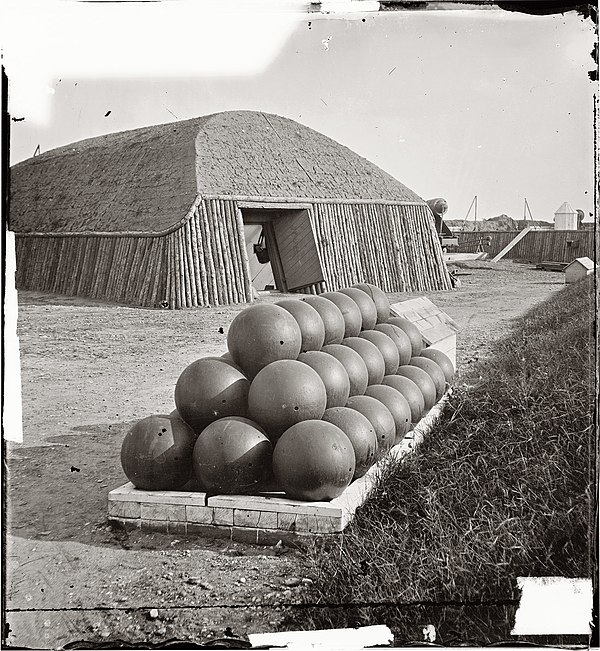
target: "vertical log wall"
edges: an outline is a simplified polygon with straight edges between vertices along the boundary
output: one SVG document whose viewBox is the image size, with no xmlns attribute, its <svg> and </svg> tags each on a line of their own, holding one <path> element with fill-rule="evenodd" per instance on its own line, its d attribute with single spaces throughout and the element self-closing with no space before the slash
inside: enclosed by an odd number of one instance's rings
<svg viewBox="0 0 600 651">
<path fill-rule="evenodd" d="M 249 267 L 245 244 L 242 217 L 234 201 L 216 198 L 198 201 L 191 214 L 182 227 L 169 235 L 169 279 L 167 293 L 167 300 L 171 308 L 252 302 L 252 296 Z"/>
<path fill-rule="evenodd" d="M 388 292 L 427 291 L 450 288 L 450 284 L 432 219 L 426 206 L 401 204 L 355 203 L 322 203 L 313 204 L 312 221 L 328 290 L 334 290 L 360 282 L 371 282 Z"/>
<path fill-rule="evenodd" d="M 252 302 L 252 292 L 242 216 L 235 199 L 227 197 L 197 198 L 186 217 L 171 230 L 156 234 L 134 233 L 89 233 L 17 234 L 17 288 L 81 296 L 140 306 L 177 308 Z M 450 288 L 449 280 L 431 217 L 426 206 L 367 202 L 329 202 L 312 200 L 311 221 L 325 280 L 300 291 L 315 294 L 365 281 L 378 285 L 385 291 L 427 291 Z"/>
<path fill-rule="evenodd" d="M 158 236 L 136 236 L 121 234 L 20 234 L 16 235 L 16 256 L 17 260 L 16 283 L 18 288 L 72 296 L 81 296 L 140 306 L 157 306 L 166 299 L 167 269 L 167 238 Z"/>
</svg>

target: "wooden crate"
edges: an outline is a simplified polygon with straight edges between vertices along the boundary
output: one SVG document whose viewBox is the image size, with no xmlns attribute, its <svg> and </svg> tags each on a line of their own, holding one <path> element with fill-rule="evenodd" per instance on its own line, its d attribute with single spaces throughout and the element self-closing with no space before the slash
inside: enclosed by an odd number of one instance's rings
<svg viewBox="0 0 600 651">
<path fill-rule="evenodd" d="M 426 346 L 437 349 L 445 353 L 451 360 L 456 370 L 456 340 L 459 327 L 455 321 L 427 298 L 421 297 L 391 304 L 391 315 L 399 316 L 407 319 L 417 326 L 420 331 Z"/>
</svg>

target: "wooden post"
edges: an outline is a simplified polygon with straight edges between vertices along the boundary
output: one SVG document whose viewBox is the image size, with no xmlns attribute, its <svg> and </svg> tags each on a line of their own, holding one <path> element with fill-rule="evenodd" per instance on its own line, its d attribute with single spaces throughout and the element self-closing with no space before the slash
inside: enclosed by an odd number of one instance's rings
<svg viewBox="0 0 600 651">
<path fill-rule="evenodd" d="M 199 217 L 198 221 L 200 228 L 202 238 L 208 282 L 208 289 L 207 302 L 214 305 L 218 303 L 218 293 L 216 280 L 215 261 L 213 254 L 213 250 L 210 232 L 210 224 L 208 216 L 208 209 L 203 200 L 198 206 Z"/>
<path fill-rule="evenodd" d="M 207 302 L 206 297 L 207 290 L 206 286 L 205 269 L 203 269 L 203 252 L 198 231 L 198 214 L 196 205 L 192 216 L 189 221 L 189 233 L 191 252 L 193 263 L 198 305 L 205 306 Z"/>
<path fill-rule="evenodd" d="M 242 257 L 240 249 L 239 239 L 237 236 L 237 226 L 234 213 L 234 207 L 230 201 L 224 201 L 223 204 L 226 221 L 226 231 L 232 256 L 235 283 L 234 290 L 234 299 L 236 303 L 244 302 L 246 301 L 242 261 Z"/>
<path fill-rule="evenodd" d="M 209 222 L 211 229 L 211 240 L 213 244 L 213 250 L 215 253 L 215 262 L 218 293 L 218 305 L 228 304 L 229 300 L 227 293 L 227 276 L 225 268 L 225 261 L 223 249 L 220 238 L 220 233 L 216 200 L 209 200 Z"/>
<path fill-rule="evenodd" d="M 249 262 L 246 249 L 243 218 L 241 210 L 236 205 L 233 209 L 235 214 L 235 218 L 237 226 L 237 233 L 241 255 L 243 275 L 244 275 L 244 289 L 246 298 L 246 302 L 252 302 L 253 298 L 251 282 Z"/>
<path fill-rule="evenodd" d="M 233 278 L 233 271 L 230 251 L 224 234 L 224 230 L 223 226 L 224 218 L 221 208 L 222 204 L 221 200 L 215 200 L 211 202 L 213 209 L 213 218 L 215 226 L 215 231 L 220 252 L 221 252 L 223 288 L 223 297 L 226 304 L 231 304 L 233 300 L 232 284 Z"/>
<path fill-rule="evenodd" d="M 166 236 L 167 261 L 166 270 L 166 280 L 165 297 L 169 305 L 170 310 L 175 308 L 175 295 L 173 285 L 173 278 L 174 258 L 172 240 L 172 234 Z"/>
</svg>

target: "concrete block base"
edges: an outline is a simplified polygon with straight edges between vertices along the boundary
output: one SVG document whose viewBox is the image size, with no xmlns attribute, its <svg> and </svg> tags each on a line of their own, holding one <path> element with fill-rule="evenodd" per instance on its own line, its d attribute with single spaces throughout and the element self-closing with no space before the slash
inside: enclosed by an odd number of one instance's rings
<svg viewBox="0 0 600 651">
<path fill-rule="evenodd" d="M 266 493 L 258 495 L 227 495 L 209 496 L 202 492 L 172 491 L 148 491 L 136 489 L 130 482 L 108 493 L 108 521 L 127 530 L 156 531 L 170 534 L 224 538 L 252 544 L 269 545 L 297 542 L 303 538 L 318 535 L 334 535 L 342 532 L 352 519 L 356 510 L 366 499 L 387 459 L 399 459 L 413 451 L 440 416 L 448 394 L 446 394 L 410 432 L 362 477 L 351 483 L 341 496 L 329 502 L 305 502 L 289 499 L 282 493 Z"/>
</svg>

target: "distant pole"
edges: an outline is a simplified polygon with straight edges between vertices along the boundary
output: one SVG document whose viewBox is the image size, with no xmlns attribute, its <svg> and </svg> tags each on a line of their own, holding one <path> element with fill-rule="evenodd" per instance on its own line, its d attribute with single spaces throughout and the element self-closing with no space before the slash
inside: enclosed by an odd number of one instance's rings
<svg viewBox="0 0 600 651">
<path fill-rule="evenodd" d="M 525 197 L 524 204 L 524 219 L 526 222 L 527 218 L 527 212 L 529 215 L 529 220 L 531 221 L 531 225 L 533 228 L 533 217 L 527 200 Z"/>
<path fill-rule="evenodd" d="M 466 215 L 464 219 L 463 218 L 463 223 L 461 231 L 464 232 L 465 224 L 474 205 L 475 205 L 475 222 L 477 218 L 476 212 L 477 210 L 476 205 L 477 207 L 477 195 L 475 195 L 470 205 Z"/>
</svg>

